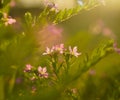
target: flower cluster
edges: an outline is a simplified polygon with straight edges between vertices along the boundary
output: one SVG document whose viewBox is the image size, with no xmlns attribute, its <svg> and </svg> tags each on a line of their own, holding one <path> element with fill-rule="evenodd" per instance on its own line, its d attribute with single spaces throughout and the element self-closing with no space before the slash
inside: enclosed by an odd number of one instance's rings
<svg viewBox="0 0 120 100">
<path fill-rule="evenodd" d="M 65 47 L 64 49 L 64 44 L 59 44 L 61 45 L 56 45 L 51 48 L 51 49 L 47 47 L 46 50 L 47 51 L 42 54 L 45 55 L 50 55 L 56 52 L 58 52 L 60 54 L 66 54 L 67 53 L 73 56 L 77 57 L 82 54 L 77 52 L 77 47 L 75 47 L 77 46 L 73 47 L 73 50 L 71 46 L 70 45 L 68 51 Z"/>
<path fill-rule="evenodd" d="M 33 76 L 29 79 L 34 80 L 36 76 L 40 77 L 41 78 L 48 78 L 47 68 L 45 67 L 41 68 L 43 67 L 39 66 L 38 69 L 36 69 L 32 66 L 29 64 L 28 63 L 24 69 L 24 72 L 29 72 L 33 73 Z"/>
<path fill-rule="evenodd" d="M 39 66 L 38 69 L 39 76 L 42 78 L 48 78 L 48 75 L 46 67 L 42 68 L 43 67 Z"/>
<path fill-rule="evenodd" d="M 61 45 L 57 45 L 53 46 L 53 50 L 56 51 L 57 51 L 61 54 L 63 54 L 63 53 L 65 49 L 64 48 L 64 44 L 59 44 Z"/>
<path fill-rule="evenodd" d="M 59 44 L 61 45 L 57 45 L 53 46 L 50 50 L 50 48 L 46 47 L 46 52 L 42 54 L 45 55 L 49 55 L 55 52 L 57 52 L 61 54 L 63 54 L 65 49 L 64 48 L 64 44 Z"/>
</svg>

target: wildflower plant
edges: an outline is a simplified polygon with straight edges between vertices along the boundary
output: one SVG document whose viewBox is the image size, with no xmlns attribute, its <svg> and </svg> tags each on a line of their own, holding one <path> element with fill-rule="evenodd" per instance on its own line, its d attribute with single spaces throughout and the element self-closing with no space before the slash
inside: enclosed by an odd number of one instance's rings
<svg viewBox="0 0 120 100">
<path fill-rule="evenodd" d="M 46 52 L 42 54 L 44 55 L 48 55 L 50 58 L 49 63 L 50 65 L 48 66 L 51 66 L 52 71 L 54 74 L 55 78 L 59 81 L 61 81 L 60 77 L 61 79 L 61 76 L 67 77 L 65 76 L 69 74 L 69 70 L 71 66 L 72 63 L 71 62 L 73 57 L 77 57 L 82 53 L 78 53 L 77 51 L 77 47 L 75 47 L 74 46 L 73 51 L 71 47 L 67 48 L 64 47 L 64 44 L 58 44 L 60 45 L 56 45 L 50 48 L 47 47 L 46 50 Z"/>
<path fill-rule="evenodd" d="M 12 0 L 1 0 L 0 3 L 0 62 L 0 68 L 1 66 L 0 75 L 0 100 L 26 100 L 24 99 L 33 100 L 58 100 L 56 99 L 63 100 L 82 100 L 83 93 L 82 88 L 78 86 L 80 84 L 79 80 L 91 69 L 93 69 L 96 64 L 106 56 L 115 52 L 119 53 L 119 49 L 116 44 L 113 40 L 105 41 L 92 52 L 91 55 L 83 52 L 81 47 L 76 45 L 72 46 L 67 45 L 67 43 L 57 43 L 53 42 L 55 45 L 50 46 L 51 41 L 49 44 L 42 43 L 48 40 L 47 39 L 43 40 L 41 39 L 44 34 L 49 32 L 55 34 L 53 35 L 59 34 L 64 30 L 60 29 L 57 29 L 56 25 L 76 15 L 81 11 L 85 10 L 89 10 L 95 7 L 100 5 L 101 3 L 105 4 L 104 0 L 88 0 L 85 2 L 81 0 L 78 0 L 77 6 L 73 8 L 69 9 L 60 9 L 54 2 L 50 2 L 47 0 L 45 0 L 45 6 L 42 10 L 38 15 L 34 15 L 30 12 L 26 12 L 23 19 L 23 16 L 21 20 L 20 20 L 13 16 L 9 15 Z M 119 81 L 114 81 L 116 87 L 119 87 Z M 115 91 L 115 97 L 119 97 Z M 49 33 L 47 37 L 50 37 Z M 120 92 L 118 88 L 118 94 Z M 114 98 L 114 93 L 112 95 Z M 13 7 L 17 5 L 11 6 Z M 77 85 L 74 84 L 77 83 Z"/>
</svg>

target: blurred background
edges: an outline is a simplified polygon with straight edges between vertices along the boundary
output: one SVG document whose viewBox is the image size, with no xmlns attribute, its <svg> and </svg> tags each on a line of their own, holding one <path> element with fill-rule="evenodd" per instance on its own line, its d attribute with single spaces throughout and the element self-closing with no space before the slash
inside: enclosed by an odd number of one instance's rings
<svg viewBox="0 0 120 100">
<path fill-rule="evenodd" d="M 49 45 L 50 41 L 54 40 L 54 41 L 53 45 L 57 41 L 59 43 L 61 42 L 68 46 L 68 45 L 77 46 L 78 46 L 79 51 L 83 53 L 82 57 L 86 53 L 91 54 L 94 48 L 98 47 L 98 46 L 102 41 L 112 39 L 118 43 L 118 47 L 120 47 L 120 19 L 120 0 L 104 0 L 98 0 L 99 2 L 103 4 L 96 7 L 94 7 L 88 10 L 83 10 L 76 15 L 69 19 L 60 23 L 55 27 L 51 25 L 51 26 L 47 27 L 47 30 L 41 32 L 44 33 L 48 33 L 49 36 L 44 36 L 45 41 L 46 40 L 50 40 L 45 44 Z M 109 100 L 104 98 L 106 91 L 109 91 L 109 88 L 113 88 L 116 89 L 113 84 L 117 84 L 111 79 L 120 80 L 119 76 L 120 70 L 120 57 L 117 53 L 113 53 L 103 59 L 96 65 L 91 69 L 87 72 L 91 75 L 86 81 L 86 85 L 83 92 L 83 100 L 94 100 L 93 98 L 97 95 L 99 98 L 99 94 L 103 99 L 95 99 L 98 100 Z M 10 15 L 18 20 L 23 19 L 25 12 L 30 12 L 34 15 L 39 15 L 45 6 L 45 2 L 50 1 L 55 2 L 56 6 L 57 5 L 58 9 L 63 9 L 67 8 L 68 9 L 76 7 L 78 5 L 83 6 L 86 1 L 89 1 L 87 0 L 12 0 L 11 5 Z M 52 32 L 58 35 L 53 37 L 50 35 Z M 97 94 L 96 91 L 99 92 L 97 91 L 101 92 Z M 111 100 L 116 100 L 114 99 L 108 99 Z M 91 96 L 91 99 L 88 97 Z M 77 84 L 81 84 L 83 83 L 79 83 Z M 88 91 L 87 93 L 85 89 Z M 94 89 L 92 92 L 93 87 Z M 102 89 L 100 88 L 103 87 Z M 87 90 L 92 90 L 90 91 Z"/>
</svg>

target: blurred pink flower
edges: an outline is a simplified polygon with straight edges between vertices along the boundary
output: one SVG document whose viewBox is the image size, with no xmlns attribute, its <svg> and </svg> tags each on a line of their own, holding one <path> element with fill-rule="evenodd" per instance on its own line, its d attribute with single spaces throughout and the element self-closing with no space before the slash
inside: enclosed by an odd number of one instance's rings
<svg viewBox="0 0 120 100">
<path fill-rule="evenodd" d="M 91 29 L 92 34 L 97 34 L 95 35 L 102 34 L 104 36 L 109 37 L 115 39 L 116 39 L 116 36 L 115 35 L 110 28 L 107 27 L 103 21 L 99 19 L 99 20 L 96 21 L 94 25 L 90 26 L 90 31 Z"/>
<path fill-rule="evenodd" d="M 78 56 L 82 54 L 77 52 L 77 47 L 76 46 L 72 49 L 70 45 L 69 48 L 70 54 L 76 57 L 78 57 Z"/>
<path fill-rule="evenodd" d="M 19 77 L 15 79 L 17 80 L 15 81 L 17 85 L 18 84 L 22 83 L 22 81 L 23 81 L 21 77 Z"/>
<path fill-rule="evenodd" d="M 24 70 L 24 72 L 28 72 L 32 70 L 32 68 L 34 67 L 29 64 L 27 64 Z"/>
<path fill-rule="evenodd" d="M 111 37 L 112 38 L 116 38 L 115 35 L 112 31 L 110 31 L 112 30 L 107 27 L 103 28 L 102 32 L 104 36 Z"/>
<path fill-rule="evenodd" d="M 62 35 L 63 29 L 55 25 L 50 24 L 46 26 L 40 31 L 39 30 L 37 37 L 39 41 L 40 39 L 40 44 L 42 44 L 42 46 L 47 46 L 45 47 L 51 46 L 57 43 L 60 43 L 61 42 L 63 38 Z M 41 40 L 40 38 L 41 36 Z"/>
<path fill-rule="evenodd" d="M 59 44 L 61 45 L 57 45 L 53 46 L 53 48 L 54 50 L 60 52 L 58 53 L 63 54 L 64 50 L 64 44 Z"/>
<path fill-rule="evenodd" d="M 63 30 L 62 29 L 57 27 L 58 26 L 53 25 L 49 25 L 46 27 L 47 31 L 48 31 L 53 34 L 60 35 L 61 34 Z"/>
<path fill-rule="evenodd" d="M 90 75 L 95 75 L 96 73 L 96 71 L 92 69 L 90 69 L 89 72 Z"/>
<path fill-rule="evenodd" d="M 7 13 L 2 14 L 4 15 L 4 19 L 6 27 L 8 25 L 10 25 L 16 23 L 16 20 L 12 18 L 7 16 Z"/>
<path fill-rule="evenodd" d="M 117 47 L 117 43 L 116 41 L 113 45 L 115 51 L 120 54 L 120 48 Z"/>
<path fill-rule="evenodd" d="M 46 67 L 42 68 L 43 67 L 39 66 L 38 69 L 39 76 L 42 78 L 48 78 L 48 75 Z"/>
<path fill-rule="evenodd" d="M 15 7 L 16 5 L 16 4 L 15 0 L 11 0 L 10 5 L 11 7 Z"/>
<path fill-rule="evenodd" d="M 59 44 L 61 45 L 54 45 L 51 49 L 47 47 L 46 50 L 46 52 L 42 54 L 44 55 L 48 55 L 53 53 L 54 52 L 60 52 L 58 53 L 63 54 L 65 49 L 64 48 L 64 44 Z"/>
<path fill-rule="evenodd" d="M 12 18 L 8 18 L 6 22 L 5 23 L 6 26 L 9 25 L 16 23 L 16 20 Z"/>
</svg>

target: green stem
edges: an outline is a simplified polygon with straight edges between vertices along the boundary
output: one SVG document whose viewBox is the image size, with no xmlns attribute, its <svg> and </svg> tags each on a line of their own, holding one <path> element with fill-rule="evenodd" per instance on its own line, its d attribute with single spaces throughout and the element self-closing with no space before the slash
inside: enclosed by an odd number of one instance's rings
<svg viewBox="0 0 120 100">
<path fill-rule="evenodd" d="M 54 58 L 52 58 L 52 63 L 53 71 L 59 81 L 59 77 L 57 71 L 57 67 L 56 63 L 57 65 L 57 60 Z"/>
<path fill-rule="evenodd" d="M 13 74 L 9 84 L 9 89 L 8 93 L 11 94 L 13 90 L 15 82 L 17 70 L 15 70 L 15 72 Z"/>
<path fill-rule="evenodd" d="M 69 70 L 70 66 L 69 59 L 70 61 L 70 56 L 67 57 L 69 58 L 65 58 L 66 62 L 66 75 L 68 75 Z"/>
</svg>

